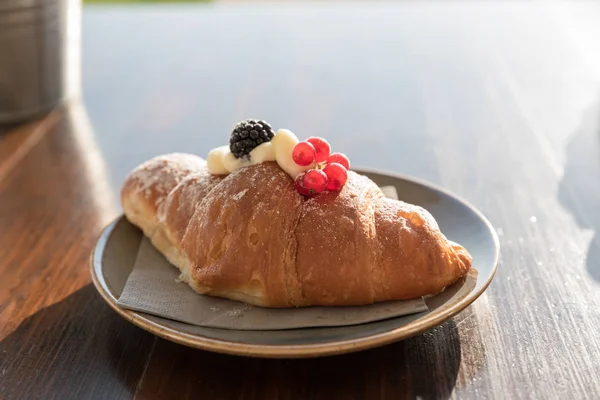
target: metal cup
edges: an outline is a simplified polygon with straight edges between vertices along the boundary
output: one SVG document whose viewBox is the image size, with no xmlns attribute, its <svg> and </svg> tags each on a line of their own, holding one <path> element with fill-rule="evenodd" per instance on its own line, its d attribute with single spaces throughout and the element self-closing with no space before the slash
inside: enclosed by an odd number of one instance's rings
<svg viewBox="0 0 600 400">
<path fill-rule="evenodd" d="M 0 0 L 0 124 L 5 124 L 21 122 L 50 110 L 69 98 L 77 97 L 80 93 L 81 0 Z"/>
</svg>

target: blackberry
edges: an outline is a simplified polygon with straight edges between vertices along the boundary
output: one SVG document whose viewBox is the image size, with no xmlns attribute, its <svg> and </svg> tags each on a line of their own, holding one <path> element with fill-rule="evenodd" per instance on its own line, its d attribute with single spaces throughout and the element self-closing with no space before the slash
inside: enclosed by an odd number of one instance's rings
<svg viewBox="0 0 600 400">
<path fill-rule="evenodd" d="M 236 124 L 231 134 L 230 141 L 230 150 L 236 158 L 241 158 L 248 155 L 256 147 L 263 143 L 271 140 L 274 136 L 274 132 L 270 124 L 263 120 L 247 119 Z"/>
</svg>

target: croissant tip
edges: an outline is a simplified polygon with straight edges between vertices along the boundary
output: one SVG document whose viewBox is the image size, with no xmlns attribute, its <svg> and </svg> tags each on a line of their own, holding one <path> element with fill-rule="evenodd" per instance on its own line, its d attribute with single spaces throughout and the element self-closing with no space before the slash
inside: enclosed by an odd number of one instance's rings
<svg viewBox="0 0 600 400">
<path fill-rule="evenodd" d="M 464 266 L 465 273 L 469 270 L 471 269 L 472 263 L 472 257 L 468 251 L 461 245 L 455 242 L 451 241 L 449 241 L 449 243 Z"/>
</svg>

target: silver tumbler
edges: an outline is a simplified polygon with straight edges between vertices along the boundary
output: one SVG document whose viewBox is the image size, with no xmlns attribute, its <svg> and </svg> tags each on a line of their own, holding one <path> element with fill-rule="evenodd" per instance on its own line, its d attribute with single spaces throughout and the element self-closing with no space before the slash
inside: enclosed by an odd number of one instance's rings
<svg viewBox="0 0 600 400">
<path fill-rule="evenodd" d="M 80 96 L 81 0 L 0 0 L 0 124 L 9 124 L 21 122 L 50 110 L 68 99 Z"/>
</svg>

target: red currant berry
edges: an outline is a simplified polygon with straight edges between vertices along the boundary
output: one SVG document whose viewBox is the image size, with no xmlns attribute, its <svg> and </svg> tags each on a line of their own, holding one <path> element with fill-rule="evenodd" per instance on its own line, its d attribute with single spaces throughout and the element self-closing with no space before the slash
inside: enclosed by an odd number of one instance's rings
<svg viewBox="0 0 600 400">
<path fill-rule="evenodd" d="M 311 191 L 304 187 L 304 178 L 306 174 L 307 173 L 303 172 L 296 177 L 295 182 L 295 189 L 302 195 L 307 196 L 312 196 Z"/>
<path fill-rule="evenodd" d="M 345 167 L 347 171 L 348 170 L 350 169 L 350 163 L 348 157 L 341 153 L 332 153 L 327 160 L 327 164 L 336 163 L 338 163 Z"/>
<path fill-rule="evenodd" d="M 322 170 L 327 176 L 328 180 L 327 189 L 333 191 L 339 190 L 343 187 L 347 180 L 347 176 L 348 172 L 346 168 L 342 164 L 336 163 L 331 163 Z"/>
<path fill-rule="evenodd" d="M 306 140 L 306 141 L 312 144 L 316 150 L 315 161 L 319 163 L 326 161 L 330 154 L 331 148 L 328 142 L 324 139 L 317 137 L 312 137 Z"/>
<path fill-rule="evenodd" d="M 306 142 L 300 142 L 295 145 L 292 152 L 292 157 L 294 161 L 297 165 L 304 166 L 309 165 L 314 162 L 316 153 L 315 147 L 311 143 L 304 141 Z"/>
<path fill-rule="evenodd" d="M 321 170 L 316 169 L 312 169 L 307 171 L 303 181 L 303 186 L 307 189 L 311 191 L 311 193 L 320 193 L 326 189 L 328 184 L 328 178 L 326 174 Z"/>
</svg>

